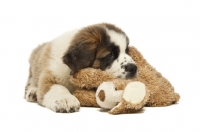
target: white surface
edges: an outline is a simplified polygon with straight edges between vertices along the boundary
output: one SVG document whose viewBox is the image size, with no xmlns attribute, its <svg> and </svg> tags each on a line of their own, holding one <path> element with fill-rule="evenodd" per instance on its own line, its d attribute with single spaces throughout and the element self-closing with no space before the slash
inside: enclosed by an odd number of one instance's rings
<svg viewBox="0 0 200 132">
<path fill-rule="evenodd" d="M 1 76 L 0 91 L 0 131 L 5 132 L 9 131 L 20 132 L 26 131 L 33 132 L 56 131 L 60 132 L 75 131 L 125 131 L 123 132 L 133 131 L 137 132 L 144 131 L 165 132 L 178 131 L 195 132 L 200 131 L 199 121 L 200 119 L 199 109 L 200 91 L 199 83 L 200 67 L 200 46 L 200 0 L 151 0 L 132 1 L 134 0 L 120 2 L 103 0 L 99 1 L 90 1 L 86 0 L 82 1 L 47 1 L 5 0 L 7 1 L 0 1 L 0 58 L 1 62 L 0 69 Z M 28 58 L 32 49 L 40 43 L 48 41 L 68 30 L 99 22 L 109 22 L 114 23 L 123 29 L 128 35 L 130 39 L 130 44 L 136 46 L 150 63 L 167 78 L 168 78 L 175 87 L 175 89 L 181 96 L 180 104 L 159 108 L 144 108 L 143 112 L 135 114 L 119 115 L 110 115 L 106 112 L 102 112 L 97 108 L 81 108 L 79 112 L 71 114 L 58 114 L 35 104 L 26 102 L 23 98 L 24 88 L 28 74 Z"/>
</svg>

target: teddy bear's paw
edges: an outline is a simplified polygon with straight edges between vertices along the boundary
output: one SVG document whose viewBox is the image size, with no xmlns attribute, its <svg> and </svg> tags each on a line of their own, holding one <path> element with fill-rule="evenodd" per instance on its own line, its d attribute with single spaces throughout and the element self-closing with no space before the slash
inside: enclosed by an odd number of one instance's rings
<svg viewBox="0 0 200 132">
<path fill-rule="evenodd" d="M 29 87 L 27 91 L 26 90 L 25 99 L 29 102 L 36 102 L 37 100 L 36 91 L 37 93 L 37 87 Z"/>
<path fill-rule="evenodd" d="M 144 84 L 140 82 L 132 82 L 128 84 L 124 90 L 123 98 L 124 100 L 133 104 L 137 104 L 141 103 L 144 99 L 146 95 L 146 88 Z"/>
<path fill-rule="evenodd" d="M 134 113 L 142 109 L 147 100 L 148 100 L 149 94 L 148 90 L 146 90 L 146 86 L 143 83 L 139 82 L 131 82 L 125 87 L 123 95 L 121 102 L 119 102 L 117 106 L 113 107 L 109 112 L 111 114 L 121 114 L 130 113 Z"/>
</svg>

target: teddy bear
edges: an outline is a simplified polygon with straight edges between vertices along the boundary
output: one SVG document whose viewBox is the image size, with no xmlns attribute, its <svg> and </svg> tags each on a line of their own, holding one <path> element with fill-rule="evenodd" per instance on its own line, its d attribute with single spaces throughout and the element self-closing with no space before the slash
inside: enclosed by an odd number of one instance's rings
<svg viewBox="0 0 200 132">
<path fill-rule="evenodd" d="M 71 81 L 79 87 L 74 93 L 74 94 L 79 100 L 81 105 L 84 106 L 89 106 L 100 107 L 106 109 L 110 109 L 109 113 L 112 114 L 133 113 L 143 108 L 149 98 L 150 93 L 148 89 L 145 85 L 145 84 L 139 81 L 138 78 L 131 79 L 127 80 L 119 78 L 116 77 L 104 71 L 99 70 L 101 69 L 85 68 L 87 69 L 83 69 L 76 74 L 71 78 Z"/>
<path fill-rule="evenodd" d="M 131 113 L 136 112 L 143 108 L 149 97 L 149 92 L 146 88 L 146 86 L 141 82 L 137 81 L 135 82 L 130 82 L 125 86 L 124 90 L 117 90 L 113 82 L 103 82 L 98 88 L 95 95 L 97 103 L 100 107 L 105 109 L 109 109 L 111 111 L 107 111 L 111 114 L 116 114 Z"/>
<path fill-rule="evenodd" d="M 80 102 L 81 106 L 100 107 L 108 109 L 112 109 L 108 112 L 111 114 L 117 114 L 132 113 L 136 112 L 141 109 L 145 106 L 154 107 L 162 106 L 166 106 L 177 103 L 180 99 L 180 95 L 175 92 L 174 88 L 170 82 L 160 73 L 152 66 L 146 61 L 142 55 L 135 47 L 131 46 L 129 49 L 129 54 L 135 62 L 137 66 L 138 70 L 137 76 L 135 78 L 127 80 L 115 77 L 108 73 L 99 69 L 87 68 L 81 70 L 70 78 L 71 83 L 72 83 L 78 87 L 74 94 Z M 107 97 L 114 94 L 106 94 L 111 89 L 110 93 L 120 91 L 116 96 L 107 99 L 106 101 L 105 94 Z M 98 92 L 97 89 L 101 89 Z M 107 102 L 110 105 L 106 105 Z M 139 93 L 140 97 L 137 96 Z M 113 98 L 118 98 L 116 100 Z"/>
</svg>

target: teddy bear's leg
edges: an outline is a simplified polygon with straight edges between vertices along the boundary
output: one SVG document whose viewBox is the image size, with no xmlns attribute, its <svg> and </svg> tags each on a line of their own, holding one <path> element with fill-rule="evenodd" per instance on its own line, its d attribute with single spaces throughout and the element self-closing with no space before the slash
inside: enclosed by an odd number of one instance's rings
<svg viewBox="0 0 200 132">
<path fill-rule="evenodd" d="M 157 91 L 151 94 L 148 101 L 147 102 L 145 106 L 150 107 L 157 107 L 168 106 L 172 104 L 174 104 L 178 102 L 180 98 L 180 95 L 177 93 L 173 93 L 171 89 L 171 91 L 164 90 L 162 91 Z"/>
<path fill-rule="evenodd" d="M 97 98 L 96 98 L 98 105 L 102 108 L 106 109 L 110 109 L 114 107 L 117 103 L 121 101 L 123 93 L 123 91 L 121 90 L 117 90 L 116 92 L 115 88 L 115 84 L 114 86 L 113 82 L 103 82 L 98 88 L 96 92 L 96 97 L 99 97 Z"/>
<path fill-rule="evenodd" d="M 133 113 L 139 110 L 144 106 L 147 101 L 149 97 L 149 92 L 146 88 L 146 87 L 143 83 L 139 82 L 131 82 L 125 87 L 124 92 L 122 97 L 122 101 L 119 104 L 109 111 L 110 114 L 116 114 L 129 113 Z"/>
</svg>

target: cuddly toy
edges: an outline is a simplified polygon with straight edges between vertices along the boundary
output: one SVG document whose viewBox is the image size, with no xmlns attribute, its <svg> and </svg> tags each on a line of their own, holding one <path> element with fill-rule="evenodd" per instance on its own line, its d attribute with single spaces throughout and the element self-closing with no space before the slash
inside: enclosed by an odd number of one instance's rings
<svg viewBox="0 0 200 132">
<path fill-rule="evenodd" d="M 80 88 L 74 92 L 74 94 L 79 100 L 82 106 L 92 106 L 99 107 L 99 106 L 106 109 L 111 109 L 108 113 L 112 114 L 133 113 L 143 108 L 149 98 L 150 93 L 147 87 L 142 83 L 138 81 L 138 78 L 136 78 L 129 80 L 118 78 L 104 71 L 97 69 L 89 68 L 85 68 L 87 69 L 83 69 L 76 74 L 70 80 Z"/>
<path fill-rule="evenodd" d="M 167 106 L 178 102 L 180 97 L 178 93 L 175 93 L 174 88 L 169 81 L 165 78 L 143 58 L 142 54 L 134 47 L 129 47 L 129 54 L 136 63 L 138 69 L 138 73 L 136 78 L 130 79 L 128 80 L 117 78 L 106 72 L 98 69 L 88 68 L 80 70 L 78 73 L 74 74 L 70 80 L 74 84 L 79 88 L 73 93 L 79 100 L 82 106 L 90 106 L 97 107 L 102 106 L 100 107 L 111 109 L 109 113 L 113 114 L 132 113 L 143 108 L 143 106 Z M 97 87 L 99 89 L 96 94 Z M 116 90 L 112 91 L 114 87 Z"/>
<path fill-rule="evenodd" d="M 98 88 L 96 92 L 96 98 L 97 102 L 101 108 L 108 109 L 112 109 L 108 112 L 111 114 L 114 114 L 131 113 L 135 112 L 141 109 L 145 104 L 148 99 L 149 95 L 149 90 L 148 92 L 144 84 L 140 82 L 131 82 L 126 85 L 124 89 L 125 90 L 116 90 L 115 87 L 114 83 L 110 82 L 103 82 Z"/>
</svg>

